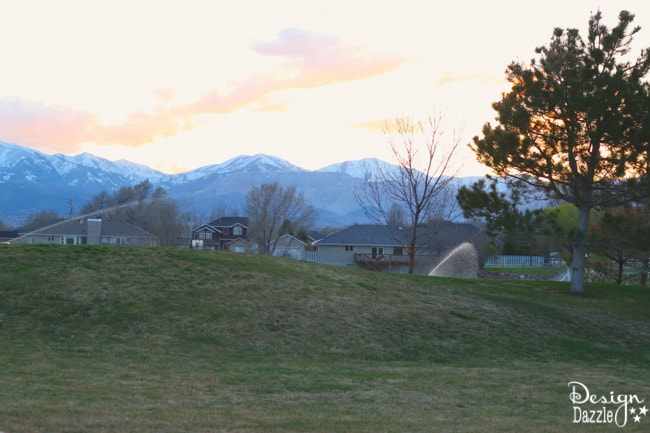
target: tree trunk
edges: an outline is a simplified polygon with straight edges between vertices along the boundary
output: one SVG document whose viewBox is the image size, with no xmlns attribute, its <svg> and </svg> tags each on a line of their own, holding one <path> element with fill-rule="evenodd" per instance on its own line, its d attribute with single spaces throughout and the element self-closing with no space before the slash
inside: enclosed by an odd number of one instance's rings
<svg viewBox="0 0 650 433">
<path fill-rule="evenodd" d="M 648 273 L 650 269 L 650 258 L 644 258 L 646 259 L 642 260 L 643 265 L 641 274 L 640 283 L 641 286 L 645 286 L 647 285 L 648 277 Z"/>
<path fill-rule="evenodd" d="M 622 284 L 623 280 L 624 270 L 624 263 L 623 261 L 619 261 L 618 264 L 618 269 L 616 282 L 619 284 Z"/>
<path fill-rule="evenodd" d="M 587 238 L 587 234 L 590 212 L 590 206 L 583 206 L 579 208 L 579 214 L 577 232 L 573 250 L 573 259 L 571 269 L 571 292 L 576 293 L 584 293 L 584 274 Z"/>
<path fill-rule="evenodd" d="M 410 245 L 408 249 L 409 263 L 409 268 L 408 272 L 409 274 L 413 274 L 414 273 L 415 261 L 415 254 L 416 250 L 414 246 Z"/>
</svg>

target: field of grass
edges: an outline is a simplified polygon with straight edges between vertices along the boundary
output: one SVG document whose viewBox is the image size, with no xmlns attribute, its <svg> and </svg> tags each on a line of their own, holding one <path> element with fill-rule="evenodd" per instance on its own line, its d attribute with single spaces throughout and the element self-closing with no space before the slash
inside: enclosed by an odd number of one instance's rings
<svg viewBox="0 0 650 433">
<path fill-rule="evenodd" d="M 568 270 L 565 267 L 553 266 L 485 266 L 484 270 L 490 272 L 494 272 L 521 275 L 533 275 L 545 277 L 550 277 L 555 276 L 562 272 Z"/>
<path fill-rule="evenodd" d="M 590 284 L 583 296 L 570 295 L 567 283 L 532 281 L 470 280 L 387 274 L 274 258 L 205 251 L 84 246 L 49 246 L 1 245 L 0 256 L 0 431 L 8 433 L 61 432 L 554 432 L 616 431 L 618 426 L 575 424 L 568 382 L 578 380 L 600 395 L 637 394 L 650 409 L 650 288 Z M 650 415 L 635 423 L 629 418 L 623 432 L 649 431 Z"/>
</svg>

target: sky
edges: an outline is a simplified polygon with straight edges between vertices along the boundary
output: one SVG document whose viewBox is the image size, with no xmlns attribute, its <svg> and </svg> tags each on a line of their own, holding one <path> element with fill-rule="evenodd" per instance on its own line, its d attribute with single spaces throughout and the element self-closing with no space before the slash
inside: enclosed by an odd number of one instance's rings
<svg viewBox="0 0 650 433">
<path fill-rule="evenodd" d="M 548 44 L 554 28 L 578 28 L 583 36 L 591 13 L 600 10 L 608 27 L 613 27 L 622 8 L 636 14 L 634 24 L 643 27 L 635 39 L 635 55 L 650 44 L 650 3 L 646 0 L 549 0 L 541 3 L 524 0 L 373 0 L 272 0 L 0 0 L 0 140 L 46 152 L 73 155 L 86 152 L 112 160 L 126 159 L 171 174 L 223 162 L 238 155 L 270 154 L 312 171 L 337 162 L 373 157 L 393 161 L 382 126 L 399 116 L 421 119 L 437 115 L 443 122 L 442 146 L 458 142 L 457 163 L 461 175 L 484 174 L 488 170 L 477 162 L 467 145 L 496 114 L 491 106 L 508 88 L 504 70 L 513 61 L 529 63 L 536 47 Z"/>
</svg>

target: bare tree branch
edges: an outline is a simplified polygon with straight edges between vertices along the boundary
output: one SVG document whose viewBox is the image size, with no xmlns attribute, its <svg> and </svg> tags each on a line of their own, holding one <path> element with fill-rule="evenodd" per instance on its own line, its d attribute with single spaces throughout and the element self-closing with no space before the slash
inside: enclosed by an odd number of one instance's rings
<svg viewBox="0 0 650 433">
<path fill-rule="evenodd" d="M 355 191 L 355 198 L 368 218 L 375 223 L 387 225 L 396 241 L 406 250 L 409 256 L 409 273 L 413 273 L 415 265 L 415 257 L 418 250 L 429 242 L 439 232 L 443 222 L 450 219 L 457 210 L 455 195 L 454 181 L 459 169 L 454 158 L 460 142 L 457 133 L 452 134 L 451 143 L 446 146 L 443 142 L 444 130 L 442 122 L 442 116 L 438 114 L 423 121 L 417 121 L 404 117 L 396 118 L 384 124 L 384 132 L 393 157 L 397 163 L 397 167 L 381 165 L 377 159 L 373 165 L 365 167 L 364 179 L 362 183 Z"/>
</svg>

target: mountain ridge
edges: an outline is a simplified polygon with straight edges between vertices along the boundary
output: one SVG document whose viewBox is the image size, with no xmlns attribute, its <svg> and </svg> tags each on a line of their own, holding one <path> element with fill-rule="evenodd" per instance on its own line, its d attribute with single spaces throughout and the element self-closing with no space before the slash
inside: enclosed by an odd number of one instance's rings
<svg viewBox="0 0 650 433">
<path fill-rule="evenodd" d="M 177 174 L 167 174 L 143 165 L 124 160 L 113 161 L 87 153 L 70 156 L 58 153 L 51 155 L 15 144 L 0 142 L 0 220 L 11 225 L 19 225 L 30 213 L 42 210 L 55 210 L 62 215 L 68 215 L 71 201 L 79 209 L 100 191 L 113 192 L 120 188 L 148 180 L 156 187 L 162 187 L 179 205 L 182 212 L 188 211 L 209 219 L 213 210 L 221 205 L 241 209 L 248 191 L 254 186 L 267 182 L 277 181 L 284 186 L 294 185 L 316 209 L 320 216 L 318 224 L 322 226 L 337 226 L 368 222 L 352 193 L 367 167 L 371 167 L 375 160 L 371 158 L 332 164 L 317 170 L 304 169 L 276 156 L 264 154 L 241 155 L 217 164 L 208 165 Z M 395 166 L 384 161 L 377 161 L 384 168 Z"/>
</svg>

